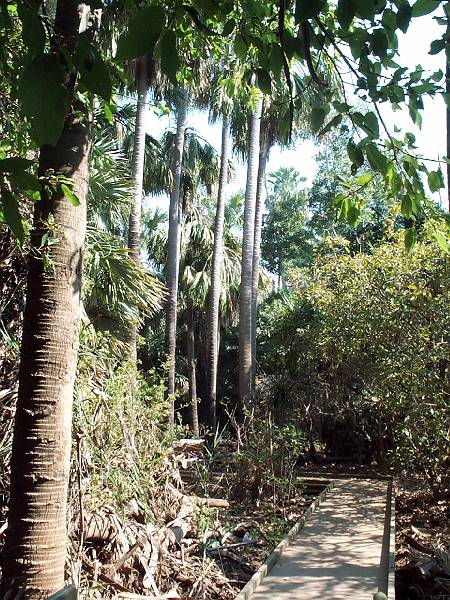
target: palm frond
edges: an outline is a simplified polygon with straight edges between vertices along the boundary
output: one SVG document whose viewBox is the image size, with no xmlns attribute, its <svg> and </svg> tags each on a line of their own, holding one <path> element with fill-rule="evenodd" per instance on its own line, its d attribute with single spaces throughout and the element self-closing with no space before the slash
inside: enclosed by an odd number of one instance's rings
<svg viewBox="0 0 450 600">
<path fill-rule="evenodd" d="M 85 259 L 85 282 L 83 294 L 83 301 L 86 312 L 94 324 L 100 327 L 105 326 L 109 329 L 114 329 L 115 325 L 125 325 L 133 323 L 140 323 L 142 318 L 156 314 L 162 307 L 166 293 L 164 285 L 154 277 L 150 273 L 144 265 L 133 260 L 129 254 L 128 249 L 123 247 L 118 239 L 107 232 L 90 227 L 87 231 Z"/>
</svg>

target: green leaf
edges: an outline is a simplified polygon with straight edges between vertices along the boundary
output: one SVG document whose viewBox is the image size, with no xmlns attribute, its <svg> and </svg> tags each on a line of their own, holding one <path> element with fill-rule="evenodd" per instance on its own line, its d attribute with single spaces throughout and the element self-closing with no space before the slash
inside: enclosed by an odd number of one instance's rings
<svg viewBox="0 0 450 600">
<path fill-rule="evenodd" d="M 80 201 L 78 198 L 66 184 L 62 183 L 61 185 L 61 189 L 64 195 L 69 202 L 74 206 L 80 206 Z"/>
<path fill-rule="evenodd" d="M 377 11 L 376 3 L 372 0 L 373 1 L 363 0 L 352 0 L 356 15 L 362 18 L 371 20 L 375 15 Z"/>
<path fill-rule="evenodd" d="M 434 40 L 431 42 L 429 54 L 432 55 L 438 54 L 440 52 L 445 48 L 446 43 L 444 39 L 436 39 L 438 40 Z"/>
<path fill-rule="evenodd" d="M 356 145 L 352 140 L 349 140 L 347 147 L 347 152 L 350 160 L 353 165 L 357 168 L 361 167 L 364 162 L 364 156 L 360 147 Z"/>
<path fill-rule="evenodd" d="M 354 7 L 351 0 L 339 0 L 338 5 L 336 12 L 336 16 L 339 24 L 343 29 L 348 29 L 355 15 Z"/>
<path fill-rule="evenodd" d="M 177 85 L 177 73 L 180 66 L 180 62 L 177 50 L 177 41 L 176 34 L 172 31 L 167 31 L 164 35 L 161 41 L 161 68 L 163 72 L 168 78 L 173 85 Z"/>
<path fill-rule="evenodd" d="M 270 74 L 264 69 L 260 68 L 256 70 L 258 81 L 258 86 L 263 93 L 269 95 L 271 94 L 272 90 Z"/>
<path fill-rule="evenodd" d="M 105 103 L 103 109 L 104 107 L 104 112 L 105 116 L 109 123 L 110 124 L 114 123 L 113 122 L 113 113 L 111 107 L 109 103 Z"/>
<path fill-rule="evenodd" d="M 275 79 L 278 81 L 280 80 L 281 72 L 283 65 L 283 53 L 282 48 L 278 44 L 274 44 L 271 49 L 269 59 L 270 69 L 273 74 Z"/>
<path fill-rule="evenodd" d="M 18 191 L 29 192 L 40 191 L 41 187 L 40 183 L 37 177 L 25 171 L 15 173 L 10 176 L 10 180 L 12 187 Z"/>
<path fill-rule="evenodd" d="M 354 30 L 353 34 L 349 37 L 348 42 L 349 43 L 352 55 L 355 60 L 360 58 L 363 49 L 365 45 L 369 38 L 369 34 L 366 30 L 358 28 Z"/>
<path fill-rule="evenodd" d="M 33 161 L 24 158 L 18 157 L 12 157 L 10 158 L 6 158 L 0 161 L 0 172 L 15 173 L 22 171 L 29 168 L 33 163 Z"/>
<path fill-rule="evenodd" d="M 3 210 L 3 220 L 11 230 L 20 245 L 22 245 L 25 237 L 25 233 L 21 215 L 18 206 L 17 198 L 8 190 L 3 188 L 1 191 L 1 195 Z"/>
<path fill-rule="evenodd" d="M 404 240 L 405 246 L 407 250 L 411 250 L 416 243 L 417 239 L 417 235 L 416 230 L 415 228 L 406 228 L 405 231 L 404 236 Z"/>
<path fill-rule="evenodd" d="M 429 188 L 432 193 L 436 192 L 441 189 L 445 187 L 442 171 L 440 169 L 437 171 L 431 171 L 428 175 L 428 184 Z"/>
<path fill-rule="evenodd" d="M 81 83 L 91 92 L 101 97 L 108 103 L 112 93 L 112 84 L 109 72 L 100 54 L 95 47 L 88 43 L 85 37 L 80 36 L 77 42 L 74 61 L 79 71 Z"/>
<path fill-rule="evenodd" d="M 344 102 L 338 102 L 336 101 L 332 103 L 336 111 L 340 113 L 344 113 L 348 112 L 350 108 L 348 104 Z"/>
<path fill-rule="evenodd" d="M 418 17 L 426 15 L 434 11 L 440 6 L 440 2 L 437 0 L 417 0 L 412 7 L 412 17 Z"/>
<path fill-rule="evenodd" d="M 44 54 L 35 58 L 25 69 L 19 81 L 18 90 L 18 97 L 20 101 L 23 114 L 27 117 L 30 123 L 30 136 L 39 147 L 45 144 L 55 145 L 60 137 L 63 129 L 67 99 L 67 91 L 64 85 L 64 79 L 65 73 L 56 56 Z"/>
<path fill-rule="evenodd" d="M 374 143 L 368 143 L 365 148 L 367 159 L 371 167 L 375 170 L 379 171 L 383 173 L 386 171 L 388 163 L 386 156 L 380 152 L 380 151 Z"/>
<path fill-rule="evenodd" d="M 401 209 L 400 210 L 403 217 L 409 218 L 413 216 L 413 204 L 410 195 L 406 194 L 402 197 Z"/>
<path fill-rule="evenodd" d="M 388 44 L 388 39 L 385 33 L 382 29 L 375 29 L 371 37 L 371 46 L 373 54 L 379 57 L 385 57 L 387 51 L 389 43 Z"/>
<path fill-rule="evenodd" d="M 226 37 L 230 35 L 234 30 L 236 26 L 236 21 L 233 19 L 229 19 L 225 24 L 222 31 L 222 35 Z"/>
<path fill-rule="evenodd" d="M 339 115 L 335 115 L 333 119 L 323 128 L 322 128 L 318 134 L 319 137 L 324 135 L 329 132 L 332 128 L 338 125 L 342 122 L 342 114 L 337 114 Z"/>
<path fill-rule="evenodd" d="M 165 12 L 161 7 L 153 6 L 147 6 L 137 11 L 131 18 L 129 23 L 127 32 L 120 37 L 118 41 L 116 57 L 118 61 L 123 61 L 141 57 L 147 54 L 152 54 L 155 46 L 164 27 L 165 23 Z"/>
<path fill-rule="evenodd" d="M 326 4 L 326 0 L 297 0 L 296 4 L 295 17 L 296 23 L 301 23 L 308 19 L 315 17 L 325 8 Z"/>
<path fill-rule="evenodd" d="M 411 7 L 407 1 L 403 0 L 400 5 L 396 17 L 396 23 L 399 29 L 405 33 L 407 32 L 411 20 L 412 12 Z"/>
<path fill-rule="evenodd" d="M 362 175 L 355 179 L 355 183 L 359 186 L 362 186 L 366 184 L 373 179 L 373 174 L 369 171 L 362 174 Z"/>
<path fill-rule="evenodd" d="M 364 115 L 364 123 L 368 131 L 366 129 L 366 133 L 372 137 L 378 138 L 379 134 L 379 125 L 377 115 L 373 112 L 369 112 Z"/>
<path fill-rule="evenodd" d="M 244 61 L 247 57 L 248 49 L 247 45 L 242 35 L 241 34 L 237 34 L 234 39 L 233 45 L 235 54 L 240 60 Z"/>
<path fill-rule="evenodd" d="M 32 57 L 36 56 L 44 51 L 46 36 L 42 22 L 36 11 L 26 6 L 22 3 L 18 3 L 18 15 L 22 23 L 22 39 L 25 45 L 29 50 Z"/>
<path fill-rule="evenodd" d="M 433 230 L 433 236 L 441 249 L 446 253 L 449 253 L 449 243 L 447 237 L 441 232 L 437 230 Z"/>
<path fill-rule="evenodd" d="M 319 131 L 323 124 L 326 114 L 326 110 L 322 107 L 316 107 L 312 109 L 310 117 L 311 127 L 313 132 L 316 133 Z"/>
<path fill-rule="evenodd" d="M 352 204 L 348 207 L 347 214 L 347 220 L 349 224 L 352 228 L 356 227 L 359 221 L 360 215 L 360 208 L 354 204 Z"/>
</svg>

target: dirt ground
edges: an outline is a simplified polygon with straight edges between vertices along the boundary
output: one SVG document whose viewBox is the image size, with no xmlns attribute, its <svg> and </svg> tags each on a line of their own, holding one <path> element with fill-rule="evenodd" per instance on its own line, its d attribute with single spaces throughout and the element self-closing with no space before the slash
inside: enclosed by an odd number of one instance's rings
<svg viewBox="0 0 450 600">
<path fill-rule="evenodd" d="M 435 498 L 423 481 L 411 478 L 397 481 L 396 495 L 396 600 L 450 600 L 450 536 L 449 497 Z"/>
</svg>

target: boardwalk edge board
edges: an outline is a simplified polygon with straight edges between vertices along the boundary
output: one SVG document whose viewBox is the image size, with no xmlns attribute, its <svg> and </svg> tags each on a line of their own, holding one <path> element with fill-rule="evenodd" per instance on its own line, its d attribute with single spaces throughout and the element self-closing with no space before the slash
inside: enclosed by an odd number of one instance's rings
<svg viewBox="0 0 450 600">
<path fill-rule="evenodd" d="M 387 596 L 389 600 L 395 600 L 395 535 L 396 531 L 395 510 L 395 505 L 396 501 L 395 496 L 395 488 L 394 481 L 391 481 L 389 490 L 390 494 L 389 518 L 390 520 L 389 556 L 388 573 L 388 577 Z"/>
<path fill-rule="evenodd" d="M 271 571 L 280 559 L 284 551 L 292 542 L 303 528 L 307 520 L 320 505 L 330 491 L 334 486 L 334 481 L 324 480 L 325 489 L 319 495 L 311 504 L 302 516 L 286 535 L 255 573 L 235 598 L 235 600 L 248 600 L 252 596 L 264 579 Z"/>
</svg>

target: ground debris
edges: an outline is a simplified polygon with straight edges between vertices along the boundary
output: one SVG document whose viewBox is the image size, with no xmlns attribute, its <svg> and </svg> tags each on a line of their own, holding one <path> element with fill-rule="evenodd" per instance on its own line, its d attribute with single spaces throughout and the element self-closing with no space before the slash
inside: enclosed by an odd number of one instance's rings
<svg viewBox="0 0 450 600">
<path fill-rule="evenodd" d="M 71 545 L 69 568 L 69 578 L 77 584 L 80 598 L 114 598 L 128 600 L 143 598 L 166 599 L 172 598 L 232 600 L 292 525 L 289 512 L 300 516 L 312 500 L 299 493 L 290 499 L 288 509 L 275 506 L 273 498 L 259 498 L 258 505 L 233 502 L 229 495 L 229 476 L 214 476 L 207 495 L 202 495 L 202 489 L 195 477 L 182 482 L 178 472 L 188 464 L 190 471 L 201 468 L 204 440 L 182 440 L 174 444 L 167 471 L 171 475 L 164 482 L 164 501 L 150 509 L 158 515 L 153 523 L 148 523 L 136 499 L 127 500 L 121 515 L 109 504 L 93 510 L 85 507 L 81 516 L 75 512 L 72 516 Z"/>
<path fill-rule="evenodd" d="M 448 600 L 450 596 L 450 530 L 448 514 L 448 500 L 434 497 L 421 481 L 411 480 L 399 482 L 396 500 L 396 600 Z"/>
</svg>

